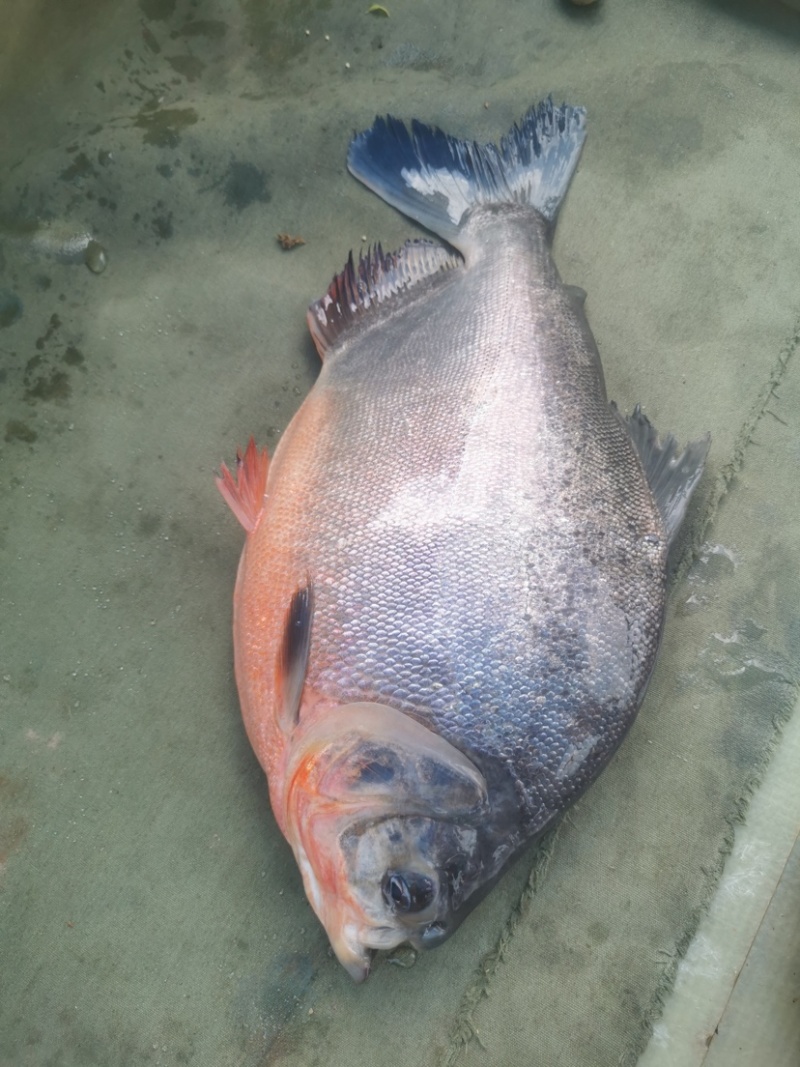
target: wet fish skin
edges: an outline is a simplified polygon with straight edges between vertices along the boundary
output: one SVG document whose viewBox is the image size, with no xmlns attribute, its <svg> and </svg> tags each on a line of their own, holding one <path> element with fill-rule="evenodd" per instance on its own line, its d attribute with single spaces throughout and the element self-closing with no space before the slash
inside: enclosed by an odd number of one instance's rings
<svg viewBox="0 0 800 1067">
<path fill-rule="evenodd" d="M 636 716 L 655 659 L 663 621 L 668 547 L 701 471 L 708 445 L 701 441 L 680 454 L 672 438 L 661 444 L 640 412 L 626 421 L 608 404 L 599 356 L 578 294 L 562 283 L 549 252 L 553 218 L 577 160 L 583 135 L 583 112 L 545 102 L 496 148 L 460 142 L 422 126 L 379 120 L 350 146 L 350 169 L 384 198 L 447 238 L 459 257 L 420 241 L 386 257 L 379 249 L 349 265 L 308 315 L 324 363 L 318 380 L 278 446 L 268 472 L 254 452 L 222 489 L 249 529 L 235 593 L 236 670 L 247 733 L 267 773 L 274 813 L 295 852 L 308 895 L 342 962 L 357 980 L 367 975 L 371 950 L 409 941 L 424 948 L 448 936 L 523 846 L 544 832 L 602 771 Z"/>
<path fill-rule="evenodd" d="M 590 781 L 594 764 L 613 753 L 652 665 L 658 642 L 665 589 L 666 533 L 629 435 L 606 401 L 599 357 L 582 311 L 562 284 L 549 254 L 546 221 L 530 207 L 492 205 L 476 209 L 463 234 L 476 251 L 462 271 L 447 272 L 421 299 L 359 333 L 323 368 L 318 389 L 336 391 L 342 403 L 328 415 L 337 432 L 327 460 L 303 471 L 311 510 L 305 521 L 327 542 L 318 555 L 338 562 L 333 605 L 321 591 L 313 626 L 319 650 L 310 667 L 307 684 L 342 703 L 391 695 L 392 704 L 420 718 L 509 783 L 521 806 L 514 814 L 520 837 L 537 831 Z M 346 618 L 352 651 L 343 650 L 339 629 Z M 350 551 L 338 544 L 344 529 L 356 531 Z M 613 695 L 623 714 L 611 719 L 606 706 Z M 331 460 L 340 472 L 331 504 Z M 375 617 L 393 620 L 390 629 L 376 631 Z M 357 381 L 360 404 L 343 395 Z M 366 457 L 382 457 L 365 478 Z M 584 751 L 583 757 L 565 765 L 566 753 Z M 426 354 L 424 380 L 418 381 L 422 349 Z M 547 714 L 530 719 L 538 701 Z M 637 621 L 632 642 L 626 616 Z"/>
</svg>

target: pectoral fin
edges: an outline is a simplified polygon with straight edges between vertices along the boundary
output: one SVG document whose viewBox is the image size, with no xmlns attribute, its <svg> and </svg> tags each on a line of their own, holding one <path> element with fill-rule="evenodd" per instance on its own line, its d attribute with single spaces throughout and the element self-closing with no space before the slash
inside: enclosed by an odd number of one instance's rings
<svg viewBox="0 0 800 1067">
<path fill-rule="evenodd" d="M 312 584 L 309 580 L 295 592 L 290 602 L 285 619 L 283 638 L 276 667 L 276 685 L 281 707 L 281 725 L 285 733 L 291 734 L 298 721 L 303 689 L 308 666 L 314 605 Z"/>
</svg>

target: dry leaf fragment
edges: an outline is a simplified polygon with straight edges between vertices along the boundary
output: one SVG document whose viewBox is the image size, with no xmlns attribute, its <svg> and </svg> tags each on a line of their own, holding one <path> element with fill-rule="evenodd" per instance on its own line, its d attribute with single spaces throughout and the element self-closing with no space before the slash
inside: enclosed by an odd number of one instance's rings
<svg viewBox="0 0 800 1067">
<path fill-rule="evenodd" d="M 288 234 L 289 233 L 278 233 L 276 238 L 282 249 L 286 251 L 305 244 L 304 240 L 301 236 Z"/>
</svg>

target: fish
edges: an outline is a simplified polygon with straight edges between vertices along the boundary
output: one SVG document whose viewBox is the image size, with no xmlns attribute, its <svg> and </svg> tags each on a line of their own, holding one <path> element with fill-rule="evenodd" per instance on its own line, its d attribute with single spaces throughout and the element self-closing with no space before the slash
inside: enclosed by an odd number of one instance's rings
<svg viewBox="0 0 800 1067">
<path fill-rule="evenodd" d="M 377 950 L 434 947 L 448 938 L 519 853 L 552 827 L 606 767 L 634 721 L 655 663 L 664 620 L 668 553 L 703 470 L 710 442 L 708 435 L 681 449 L 672 434 L 662 440 L 639 407 L 625 418 L 607 398 L 599 354 L 586 317 L 583 291 L 563 283 L 550 253 L 556 215 L 577 165 L 586 130 L 586 110 L 548 98 L 530 109 L 498 144 L 460 140 L 428 125 L 381 116 L 349 144 L 347 167 L 363 184 L 439 239 L 411 239 L 395 253 L 373 246 L 350 259 L 306 316 L 322 364 L 316 381 L 269 458 L 251 437 L 233 472 L 223 463 L 216 484 L 247 533 L 233 598 L 235 672 L 246 733 L 266 774 L 274 817 L 293 851 L 308 899 L 342 965 L 357 982 L 366 979 Z"/>
</svg>

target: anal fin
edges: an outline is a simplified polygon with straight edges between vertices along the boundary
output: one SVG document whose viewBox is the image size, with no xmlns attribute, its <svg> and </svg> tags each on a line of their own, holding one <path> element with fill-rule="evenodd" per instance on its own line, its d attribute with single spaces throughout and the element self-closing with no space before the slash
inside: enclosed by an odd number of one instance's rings
<svg viewBox="0 0 800 1067">
<path fill-rule="evenodd" d="M 681 451 L 675 437 L 670 433 L 662 442 L 653 426 L 638 404 L 631 415 L 622 419 L 642 462 L 647 479 L 665 526 L 669 542 L 673 540 L 682 521 L 692 494 L 701 477 L 711 442 L 710 434 L 690 443 Z"/>
</svg>

